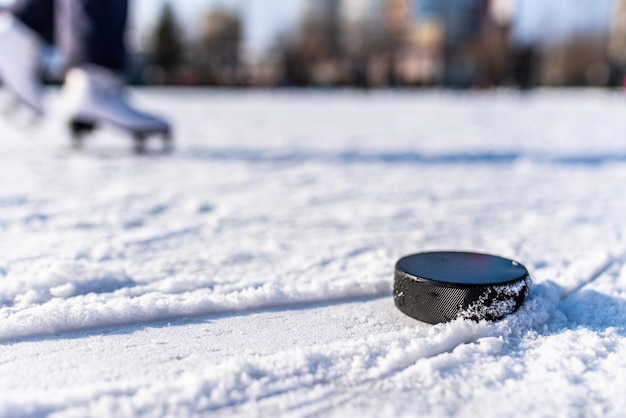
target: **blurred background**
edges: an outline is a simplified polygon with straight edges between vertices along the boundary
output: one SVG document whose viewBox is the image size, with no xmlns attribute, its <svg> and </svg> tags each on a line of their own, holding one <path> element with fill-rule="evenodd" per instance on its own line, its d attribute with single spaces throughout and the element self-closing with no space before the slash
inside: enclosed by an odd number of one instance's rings
<svg viewBox="0 0 626 418">
<path fill-rule="evenodd" d="M 526 89 L 536 86 L 623 86 L 626 69 L 626 0 L 209 0 L 183 1 L 131 0 L 131 28 L 129 40 L 133 54 L 128 80 L 135 85 L 197 85 L 239 87 L 319 86 L 330 87 L 351 86 L 365 88 L 409 87 L 489 88 L 499 86 L 513 86 Z M 45 78 L 50 82 L 59 81 L 62 69 L 62 57 L 52 49 L 48 52 Z"/>
</svg>

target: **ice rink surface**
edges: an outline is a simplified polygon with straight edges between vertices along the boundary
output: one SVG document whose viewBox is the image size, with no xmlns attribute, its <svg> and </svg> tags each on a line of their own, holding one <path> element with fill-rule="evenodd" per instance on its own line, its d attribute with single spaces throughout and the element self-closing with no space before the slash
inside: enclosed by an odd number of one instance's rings
<svg viewBox="0 0 626 418">
<path fill-rule="evenodd" d="M 486 93 L 228 92 L 197 90 L 135 91 L 136 104 L 171 117 L 176 127 L 176 151 L 170 155 L 133 156 L 129 138 L 108 128 L 91 137 L 81 152 L 71 151 L 64 126 L 54 114 L 37 127 L 0 123 L 0 416 L 363 416 L 380 417 L 413 416 L 622 416 L 626 408 L 626 169 L 626 96 L 615 91 L 540 91 L 525 95 L 507 91 Z M 514 259 L 528 267 L 535 282 L 525 306 L 515 314 L 495 323 L 459 320 L 433 327 L 404 316 L 394 307 L 391 295 L 394 263 L 405 254 L 437 249 L 488 252 Z"/>
</svg>

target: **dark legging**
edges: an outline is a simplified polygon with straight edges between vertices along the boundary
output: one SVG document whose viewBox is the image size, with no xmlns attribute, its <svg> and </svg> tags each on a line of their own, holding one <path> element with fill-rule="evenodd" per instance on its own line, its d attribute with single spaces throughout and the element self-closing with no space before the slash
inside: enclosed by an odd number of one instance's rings
<svg viewBox="0 0 626 418">
<path fill-rule="evenodd" d="M 64 53 L 69 68 L 83 64 L 92 64 L 104 67 L 117 72 L 124 71 L 127 57 L 125 42 L 125 34 L 127 18 L 128 0 L 17 0 L 11 8 L 12 13 L 21 21 L 40 35 L 45 42 L 58 45 Z"/>
</svg>

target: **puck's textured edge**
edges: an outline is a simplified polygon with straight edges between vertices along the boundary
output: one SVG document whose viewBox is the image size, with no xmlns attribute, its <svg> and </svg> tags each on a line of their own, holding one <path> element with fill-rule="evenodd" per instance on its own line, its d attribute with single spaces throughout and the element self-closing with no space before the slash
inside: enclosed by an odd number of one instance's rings
<svg viewBox="0 0 626 418">
<path fill-rule="evenodd" d="M 493 286 L 485 291 L 478 300 L 471 304 L 465 309 L 459 311 L 458 316 L 468 319 L 477 320 L 485 319 L 488 320 L 499 320 L 512 313 L 516 312 L 521 306 L 528 295 L 532 282 L 530 275 L 528 275 L 522 279 L 506 285 Z"/>
<path fill-rule="evenodd" d="M 501 319 L 519 309 L 529 293 L 532 281 L 529 273 L 524 269 L 526 273 L 517 279 L 502 283 L 470 285 L 442 282 L 421 278 L 400 269 L 396 264 L 394 286 L 394 301 L 399 310 L 409 316 L 424 322 L 434 324 L 449 321 L 458 318 L 464 318 L 479 321 L 484 319 L 492 321 Z M 510 261 L 518 266 L 518 262 Z"/>
</svg>

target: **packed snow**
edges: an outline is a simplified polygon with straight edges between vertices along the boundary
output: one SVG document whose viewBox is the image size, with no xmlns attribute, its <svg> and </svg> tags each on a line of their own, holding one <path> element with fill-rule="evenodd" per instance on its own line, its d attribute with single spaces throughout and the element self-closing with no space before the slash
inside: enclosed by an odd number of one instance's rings
<svg viewBox="0 0 626 418">
<path fill-rule="evenodd" d="M 130 138 L 110 128 L 91 136 L 81 152 L 71 150 L 63 121 L 54 114 L 32 127 L 17 117 L 0 121 L 0 416 L 385 416 L 622 416 L 626 408 L 626 194 L 626 98 L 622 93 L 599 91 L 543 91 L 522 95 L 512 91 L 481 93 L 434 92 L 225 92 L 206 90 L 138 90 L 132 95 L 137 105 L 170 117 L 176 126 L 176 151 L 169 155 L 133 156 Z M 535 281 L 524 307 L 501 322 L 461 320 L 432 326 L 405 316 L 394 306 L 392 292 L 394 264 L 403 255 L 430 250 L 465 250 L 497 254 L 525 264 Z M 54 110 L 55 93 L 50 91 L 47 104 Z"/>
</svg>

